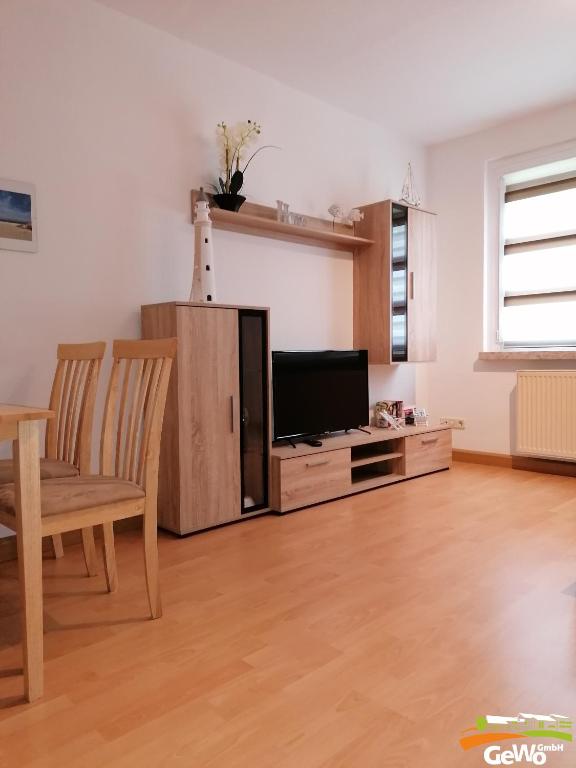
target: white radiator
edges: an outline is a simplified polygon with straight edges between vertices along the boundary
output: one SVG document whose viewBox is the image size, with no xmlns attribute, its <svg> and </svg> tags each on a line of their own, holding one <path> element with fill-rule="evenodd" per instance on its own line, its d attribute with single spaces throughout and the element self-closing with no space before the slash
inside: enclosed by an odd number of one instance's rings
<svg viewBox="0 0 576 768">
<path fill-rule="evenodd" d="M 516 447 L 517 453 L 541 457 L 576 461 L 576 371 L 569 370 L 555 371 L 518 371 L 517 377 L 516 422 Z"/>
</svg>

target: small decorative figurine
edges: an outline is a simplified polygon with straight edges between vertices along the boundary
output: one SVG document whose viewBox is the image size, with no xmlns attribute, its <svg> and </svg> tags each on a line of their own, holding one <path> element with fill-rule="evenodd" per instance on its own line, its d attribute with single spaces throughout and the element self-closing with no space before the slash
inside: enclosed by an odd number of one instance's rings
<svg viewBox="0 0 576 768">
<path fill-rule="evenodd" d="M 290 216 L 289 220 L 291 224 L 298 226 L 305 227 L 307 224 L 307 217 L 301 214 L 291 213 L 290 212 Z"/>
<path fill-rule="evenodd" d="M 357 208 L 354 208 L 346 215 L 343 207 L 338 204 L 333 204 L 329 207 L 328 212 L 333 217 L 333 230 L 335 227 L 336 220 L 338 220 L 342 223 L 348 225 L 352 225 L 356 222 L 362 221 L 364 217 L 364 213 Z"/>
<path fill-rule="evenodd" d="M 357 208 L 352 208 L 347 217 L 347 222 L 351 224 L 362 221 L 364 218 L 364 212 Z"/>
<path fill-rule="evenodd" d="M 290 223 L 290 219 L 289 204 L 281 200 L 277 200 L 277 221 L 284 223 Z"/>
<path fill-rule="evenodd" d="M 303 215 L 291 212 L 289 209 L 289 204 L 281 200 L 277 200 L 277 212 L 276 217 L 277 221 L 282 223 L 291 224 L 298 226 L 305 227 L 307 223 L 307 218 Z"/>
<path fill-rule="evenodd" d="M 414 207 L 421 207 L 421 199 L 417 192 L 414 181 L 411 164 L 409 161 L 408 167 L 401 194 L 400 200 Z"/>
<path fill-rule="evenodd" d="M 340 205 L 336 204 L 332 204 L 328 209 L 328 213 L 332 216 L 333 220 L 333 230 L 335 226 L 336 219 L 341 219 L 344 215 L 344 210 Z"/>
<path fill-rule="evenodd" d="M 215 302 L 215 277 L 213 259 L 212 230 L 212 224 L 209 214 L 209 208 L 202 186 L 199 197 L 195 205 L 195 217 L 194 221 L 195 235 L 194 266 L 192 286 L 190 301 L 195 302 Z"/>
</svg>

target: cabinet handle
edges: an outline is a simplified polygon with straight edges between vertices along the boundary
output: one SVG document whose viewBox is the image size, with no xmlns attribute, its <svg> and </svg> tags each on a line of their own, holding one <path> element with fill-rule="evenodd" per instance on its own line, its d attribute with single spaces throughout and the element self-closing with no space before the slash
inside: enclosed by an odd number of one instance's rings
<svg viewBox="0 0 576 768">
<path fill-rule="evenodd" d="M 414 273 L 413 271 L 409 273 L 409 297 L 412 301 L 414 298 Z"/>
<path fill-rule="evenodd" d="M 309 468 L 317 467 L 329 464 L 330 463 L 329 459 L 325 459 L 323 460 L 316 461 L 314 462 L 310 462 L 306 463 L 306 467 Z"/>
<path fill-rule="evenodd" d="M 438 437 L 434 437 L 436 438 L 424 438 L 421 440 L 421 444 L 425 445 L 428 444 L 432 444 L 438 442 Z"/>
<path fill-rule="evenodd" d="M 235 405 L 235 400 L 234 395 L 231 395 L 230 398 L 231 425 L 231 431 L 233 434 L 236 430 Z"/>
</svg>

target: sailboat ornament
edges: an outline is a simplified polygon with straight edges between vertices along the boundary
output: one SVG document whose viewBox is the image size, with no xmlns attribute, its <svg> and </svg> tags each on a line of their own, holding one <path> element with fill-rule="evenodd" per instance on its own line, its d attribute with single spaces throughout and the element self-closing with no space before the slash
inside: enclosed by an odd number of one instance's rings
<svg viewBox="0 0 576 768">
<path fill-rule="evenodd" d="M 416 189 L 414 182 L 411 162 L 409 162 L 407 171 L 402 189 L 400 200 L 407 203 L 407 204 L 418 208 L 422 203 L 421 199 Z"/>
</svg>

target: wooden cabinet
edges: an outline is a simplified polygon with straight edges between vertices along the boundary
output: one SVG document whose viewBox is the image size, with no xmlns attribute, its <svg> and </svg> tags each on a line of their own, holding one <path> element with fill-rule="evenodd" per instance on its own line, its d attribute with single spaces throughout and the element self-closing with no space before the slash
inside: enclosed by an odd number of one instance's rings
<svg viewBox="0 0 576 768">
<path fill-rule="evenodd" d="M 448 466 L 451 462 L 452 450 L 451 431 L 436 431 L 434 432 L 406 437 L 404 443 L 405 465 L 405 475 L 410 476 L 415 476 L 434 471 L 439 467 Z"/>
<path fill-rule="evenodd" d="M 407 361 L 432 361 L 436 359 L 437 276 L 436 237 L 436 216 L 425 211 L 408 208 L 408 344 Z"/>
<path fill-rule="evenodd" d="M 159 526 L 179 534 L 188 533 L 239 519 L 244 515 L 268 510 L 268 493 L 270 429 L 268 394 L 269 388 L 268 310 L 215 305 L 172 302 L 142 307 L 142 334 L 144 338 L 175 336 L 179 342 L 175 369 L 170 383 L 162 441 L 159 482 Z"/>
<path fill-rule="evenodd" d="M 400 430 L 371 428 L 366 432 L 342 433 L 325 438 L 321 447 L 314 447 L 304 444 L 273 446 L 272 453 L 271 507 L 276 511 L 284 512 L 409 479 L 413 477 L 450 468 L 452 456 L 451 429 L 438 425 L 429 427 L 406 427 Z"/>
<path fill-rule="evenodd" d="M 356 224 L 355 233 L 359 236 L 372 240 L 373 244 L 355 252 L 354 261 L 354 347 L 368 349 L 370 363 L 416 362 L 436 360 L 436 305 L 437 283 L 435 214 L 390 200 L 363 206 L 364 220 Z"/>
<path fill-rule="evenodd" d="M 277 496 L 274 501 L 278 509 L 285 511 L 306 506 L 349 493 L 351 484 L 350 475 L 350 449 L 341 449 L 323 453 L 319 455 L 306 456 L 287 459 L 277 465 L 276 469 L 280 474 L 275 485 Z"/>
</svg>

